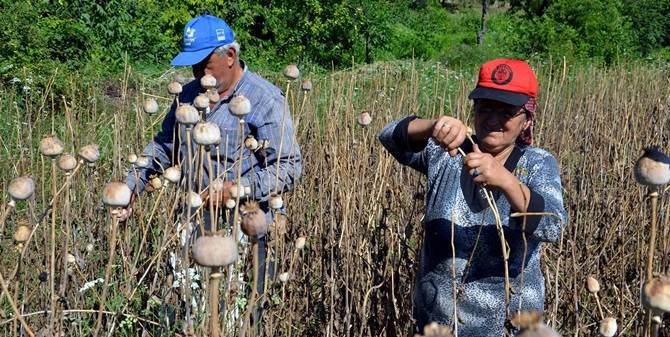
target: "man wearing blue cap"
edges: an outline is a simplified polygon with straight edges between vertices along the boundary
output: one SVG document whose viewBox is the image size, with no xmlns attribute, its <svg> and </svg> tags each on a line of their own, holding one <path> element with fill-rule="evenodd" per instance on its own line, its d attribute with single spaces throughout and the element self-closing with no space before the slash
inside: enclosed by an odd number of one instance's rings
<svg viewBox="0 0 670 337">
<path fill-rule="evenodd" d="M 192 103 L 199 94 L 206 91 L 200 84 L 200 79 L 207 73 L 216 79 L 216 90 L 220 96 L 218 102 L 210 104 L 210 109 L 205 119 L 218 125 L 221 132 L 222 143 L 217 151 L 208 151 L 213 163 L 212 172 L 225 172 L 226 177 L 223 190 L 213 193 L 207 189 L 201 194 L 206 201 L 223 209 L 230 196 L 228 188 L 241 176 L 240 185 L 249 186 L 252 192 L 249 198 L 257 200 L 266 213 L 268 224 L 273 221 L 272 212 L 268 212 L 268 201 L 271 194 L 292 189 L 301 172 L 301 156 L 299 146 L 295 141 L 291 115 L 285 104 L 285 96 L 279 88 L 249 70 L 239 56 L 240 45 L 235 40 L 233 31 L 222 19 L 209 15 L 202 15 L 189 21 L 185 27 L 183 38 L 183 50 L 170 63 L 174 66 L 191 66 L 195 80 L 185 85 L 179 96 L 179 103 Z M 143 150 L 143 154 L 153 158 L 152 165 L 137 172 L 130 172 L 126 182 L 133 191 L 141 192 L 148 181 L 149 175 L 176 164 L 182 158 L 186 158 L 187 148 L 184 126 L 179 127 L 175 120 L 176 102 L 163 120 L 162 129 L 148 146 Z M 242 95 L 249 99 L 252 111 L 244 117 L 244 138 L 252 134 L 257 140 L 267 140 L 263 149 L 254 151 L 246 150 L 240 142 L 238 119 L 229 113 L 229 104 L 234 95 Z M 266 237 L 259 239 L 260 275 L 259 294 L 263 293 L 265 275 Z M 204 175 L 198 178 L 199 186 L 206 187 L 209 182 L 209 168 L 205 164 Z M 175 150 L 173 141 L 177 128 L 181 134 L 181 144 Z M 241 146 L 244 150 L 242 164 L 238 173 Z M 196 144 L 190 144 L 194 149 Z M 181 165 L 185 170 L 187 165 Z M 119 220 L 125 220 L 126 215 Z"/>
</svg>

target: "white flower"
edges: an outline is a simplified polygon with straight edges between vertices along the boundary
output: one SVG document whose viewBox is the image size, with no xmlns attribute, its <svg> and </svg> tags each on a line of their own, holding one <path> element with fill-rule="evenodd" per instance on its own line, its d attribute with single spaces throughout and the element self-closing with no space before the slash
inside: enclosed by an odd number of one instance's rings
<svg viewBox="0 0 670 337">
<path fill-rule="evenodd" d="M 79 290 L 80 293 L 85 291 L 92 287 L 96 284 L 99 283 L 104 282 L 104 279 L 102 278 L 98 278 L 98 279 L 85 283 L 83 287 Z"/>
</svg>

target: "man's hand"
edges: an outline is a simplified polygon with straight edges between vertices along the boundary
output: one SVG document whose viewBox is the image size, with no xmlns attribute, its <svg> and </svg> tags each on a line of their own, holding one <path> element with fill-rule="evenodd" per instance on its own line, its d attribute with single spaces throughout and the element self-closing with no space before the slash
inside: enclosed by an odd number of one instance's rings
<svg viewBox="0 0 670 337">
<path fill-rule="evenodd" d="M 124 207 L 109 208 L 109 213 L 110 217 L 114 218 L 115 217 L 117 218 L 119 222 L 124 222 L 132 215 L 133 211 L 132 206 L 134 202 L 135 198 L 135 194 L 133 193 L 132 192 L 131 199 L 128 205 Z"/>
<path fill-rule="evenodd" d="M 231 199 L 229 192 L 229 188 L 233 185 L 233 182 L 229 180 L 223 182 L 223 187 L 220 191 L 211 193 L 209 188 L 204 191 L 201 195 L 201 197 L 205 203 L 204 207 L 209 207 L 209 203 L 216 207 L 225 207 L 227 200 Z"/>
</svg>

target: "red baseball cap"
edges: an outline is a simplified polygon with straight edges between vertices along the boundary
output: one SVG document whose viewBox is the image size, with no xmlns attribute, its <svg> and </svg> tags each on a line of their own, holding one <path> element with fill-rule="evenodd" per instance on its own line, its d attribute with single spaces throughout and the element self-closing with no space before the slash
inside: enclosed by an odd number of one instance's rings
<svg viewBox="0 0 670 337">
<path fill-rule="evenodd" d="M 538 87 L 538 83 L 535 74 L 527 63 L 519 60 L 505 59 L 496 59 L 483 64 L 479 72 L 479 79 L 476 87 L 468 96 L 469 99 L 490 99 L 516 106 L 522 106 L 531 98 L 536 98 Z"/>
</svg>

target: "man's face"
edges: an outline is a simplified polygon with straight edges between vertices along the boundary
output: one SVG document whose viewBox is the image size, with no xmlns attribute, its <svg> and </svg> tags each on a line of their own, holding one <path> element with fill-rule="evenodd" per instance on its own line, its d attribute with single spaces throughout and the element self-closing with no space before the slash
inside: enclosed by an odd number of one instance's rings
<svg viewBox="0 0 670 337">
<path fill-rule="evenodd" d="M 198 64 L 192 66 L 193 74 L 196 79 L 199 79 L 206 74 L 210 74 L 217 80 L 217 84 L 216 88 L 218 93 L 222 93 L 227 92 L 230 87 L 233 80 L 233 73 L 232 66 L 235 59 L 234 54 L 230 49 L 222 58 L 215 51 Z"/>
</svg>

